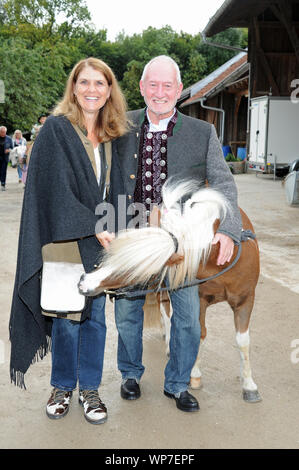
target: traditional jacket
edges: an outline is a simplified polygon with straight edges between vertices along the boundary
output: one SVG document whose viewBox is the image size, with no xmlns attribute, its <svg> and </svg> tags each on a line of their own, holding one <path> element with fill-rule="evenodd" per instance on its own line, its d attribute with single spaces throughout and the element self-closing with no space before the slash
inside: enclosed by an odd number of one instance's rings
<svg viewBox="0 0 299 470">
<path fill-rule="evenodd" d="M 220 191 L 229 201 L 231 210 L 227 214 L 226 218 L 221 224 L 218 231 L 229 236 L 236 242 L 240 242 L 242 225 L 237 200 L 237 189 L 232 175 L 224 159 L 222 149 L 216 134 L 215 127 L 207 122 L 184 115 L 179 112 L 172 134 L 167 140 L 167 177 L 172 177 L 196 179 L 200 182 L 207 181 L 210 186 Z M 142 109 L 127 113 L 132 125 L 130 132 L 112 142 L 112 151 L 113 155 L 112 162 L 111 178 L 112 192 L 116 210 L 116 218 L 118 222 L 118 229 L 125 228 L 123 214 L 118 214 L 116 198 L 117 194 L 125 194 L 126 200 L 126 209 L 133 202 L 137 176 L 141 133 L 146 111 Z M 126 225 L 130 219 L 130 215 L 126 216 Z"/>
<path fill-rule="evenodd" d="M 55 117 L 51 115 L 43 126 L 34 144 L 32 151 L 22 210 L 16 273 L 9 328 L 11 345 L 11 358 L 10 367 L 11 379 L 18 385 L 24 387 L 24 375 L 30 365 L 38 357 L 42 358 L 49 351 L 51 331 L 51 319 L 42 315 L 40 304 L 40 273 L 43 261 L 42 254 L 43 248 L 54 242 L 76 242 L 86 272 L 92 271 L 99 259 L 102 248 L 95 236 L 95 229 L 98 218 L 95 214 L 97 205 L 101 203 L 107 168 L 104 160 L 102 166 L 102 179 L 99 187 L 94 170 L 95 164 L 92 160 L 93 150 L 90 141 L 63 116 Z M 88 316 L 92 302 L 90 298 L 83 313 L 83 317 Z M 105 160 L 104 146 L 101 146 L 101 156 Z"/>
</svg>

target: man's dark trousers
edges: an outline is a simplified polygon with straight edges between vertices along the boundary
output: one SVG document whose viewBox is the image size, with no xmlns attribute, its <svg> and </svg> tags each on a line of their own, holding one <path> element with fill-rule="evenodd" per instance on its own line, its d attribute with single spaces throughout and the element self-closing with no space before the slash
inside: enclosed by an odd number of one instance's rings
<svg viewBox="0 0 299 470">
<path fill-rule="evenodd" d="M 8 156 L 1 156 L 0 159 L 0 176 L 1 186 L 5 186 L 7 170 L 8 160 Z"/>
</svg>

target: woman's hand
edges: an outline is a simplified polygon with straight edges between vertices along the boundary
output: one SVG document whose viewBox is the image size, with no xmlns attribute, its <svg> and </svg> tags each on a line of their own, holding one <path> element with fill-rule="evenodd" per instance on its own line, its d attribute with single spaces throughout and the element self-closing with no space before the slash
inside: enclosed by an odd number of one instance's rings
<svg viewBox="0 0 299 470">
<path fill-rule="evenodd" d="M 114 233 L 110 233 L 107 231 L 106 231 L 96 234 L 96 237 L 102 246 L 107 250 L 109 249 L 110 242 L 115 238 L 115 234 Z"/>
</svg>

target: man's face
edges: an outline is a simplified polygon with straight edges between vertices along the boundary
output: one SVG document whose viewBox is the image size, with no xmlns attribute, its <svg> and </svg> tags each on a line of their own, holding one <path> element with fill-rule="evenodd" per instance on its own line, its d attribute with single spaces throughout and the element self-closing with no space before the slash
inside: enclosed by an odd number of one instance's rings
<svg viewBox="0 0 299 470">
<path fill-rule="evenodd" d="M 178 84 L 176 73 L 174 66 L 170 63 L 162 61 L 157 61 L 150 65 L 148 69 L 144 80 L 140 80 L 140 90 L 143 97 L 148 108 L 149 115 L 152 122 L 157 124 L 160 120 L 171 116 L 177 101 L 181 94 L 183 88 L 183 84 Z"/>
<path fill-rule="evenodd" d="M 0 137 L 5 137 L 6 135 L 6 129 L 5 128 L 1 128 L 0 131 Z"/>
</svg>

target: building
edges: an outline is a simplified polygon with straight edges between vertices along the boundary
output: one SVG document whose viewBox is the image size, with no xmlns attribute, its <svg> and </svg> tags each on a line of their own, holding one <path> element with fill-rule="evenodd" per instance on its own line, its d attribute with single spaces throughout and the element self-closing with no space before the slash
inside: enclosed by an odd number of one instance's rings
<svg viewBox="0 0 299 470">
<path fill-rule="evenodd" d="M 179 103 L 180 110 L 190 116 L 205 120 L 215 125 L 220 139 L 224 146 L 230 146 L 234 154 L 237 155 L 237 148 L 246 146 L 247 115 L 248 113 L 248 89 L 249 67 L 246 52 L 241 52 L 203 79 L 183 91 Z"/>
<path fill-rule="evenodd" d="M 248 27 L 248 60 L 250 64 L 249 85 L 249 98 L 270 94 L 274 96 L 290 96 L 293 90 L 292 80 L 299 78 L 299 0 L 226 0 L 221 7 L 210 20 L 204 30 L 205 37 L 210 37 L 219 32 L 231 27 Z"/>
<path fill-rule="evenodd" d="M 210 37 L 228 28 L 235 27 L 248 28 L 248 53 L 249 73 L 248 90 L 249 108 L 246 139 L 246 144 L 249 161 L 249 167 L 264 172 L 272 172 L 280 177 L 287 172 L 291 162 L 298 157 L 299 139 L 296 125 L 297 119 L 291 118 L 295 111 L 298 116 L 298 108 L 294 109 L 294 95 L 298 101 L 299 85 L 299 0 L 226 0 L 221 7 L 210 20 L 203 32 L 204 37 Z M 264 120 L 261 113 L 256 126 L 256 120 L 253 115 L 254 109 L 258 109 L 258 102 L 261 104 L 264 99 Z M 280 110 L 273 120 L 268 120 L 269 112 L 275 107 Z M 270 139 L 270 135 L 274 135 L 275 139 Z M 290 119 L 292 124 L 290 128 Z"/>
</svg>

